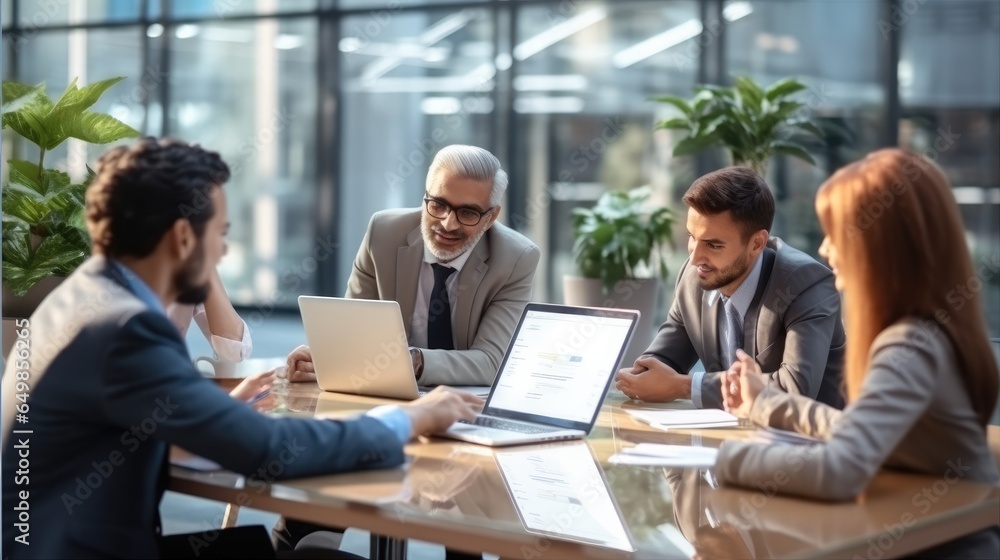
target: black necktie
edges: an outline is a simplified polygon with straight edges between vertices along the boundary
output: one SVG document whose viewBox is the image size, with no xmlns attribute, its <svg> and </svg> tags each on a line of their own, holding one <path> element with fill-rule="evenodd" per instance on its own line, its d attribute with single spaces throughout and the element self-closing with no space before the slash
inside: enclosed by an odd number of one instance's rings
<svg viewBox="0 0 1000 560">
<path fill-rule="evenodd" d="M 436 264 L 432 264 L 435 279 L 428 306 L 428 322 L 427 335 L 428 349 L 441 349 L 450 350 L 454 349 L 451 320 L 451 312 L 449 296 L 446 281 L 457 269 Z"/>
</svg>

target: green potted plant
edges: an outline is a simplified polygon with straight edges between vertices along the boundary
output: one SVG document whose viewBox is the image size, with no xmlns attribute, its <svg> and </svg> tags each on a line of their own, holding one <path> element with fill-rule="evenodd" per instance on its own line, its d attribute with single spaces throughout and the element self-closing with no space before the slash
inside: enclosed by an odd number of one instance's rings
<svg viewBox="0 0 1000 560">
<path fill-rule="evenodd" d="M 811 136 L 815 141 L 824 142 L 825 132 L 805 115 L 806 104 L 792 98 L 799 92 L 806 89 L 805 84 L 793 78 L 784 79 L 764 89 L 748 77 L 738 77 L 732 87 L 705 85 L 696 86 L 694 98 L 686 100 L 670 95 L 657 97 L 652 100 L 674 106 L 681 112 L 680 116 L 659 121 L 654 128 L 682 130 L 688 132 L 687 137 L 677 143 L 672 152 L 674 156 L 692 155 L 712 147 L 722 147 L 730 153 L 734 165 L 744 165 L 750 167 L 763 177 L 766 173 L 768 160 L 774 155 L 789 155 L 816 164 L 806 144 Z"/>
<path fill-rule="evenodd" d="M 12 158 L 7 163 L 2 189 L 2 275 L 4 291 L 3 317 L 27 317 L 62 277 L 69 275 L 90 253 L 90 244 L 85 225 L 85 190 L 94 176 L 90 167 L 81 182 L 74 182 L 66 172 L 46 166 L 46 155 L 70 137 L 94 144 L 105 144 L 125 138 L 138 136 L 139 132 L 109 115 L 88 110 L 106 91 L 125 78 L 117 77 L 78 87 L 75 79 L 55 102 L 46 94 L 44 84 L 33 86 L 10 81 L 3 81 L 2 128 L 9 129 L 36 147 L 37 155 L 34 161 Z"/>
<path fill-rule="evenodd" d="M 665 256 L 666 249 L 672 241 L 671 233 L 674 217 L 670 209 L 665 207 L 651 208 L 648 202 L 651 192 L 648 186 L 629 190 L 605 192 L 592 208 L 578 208 L 573 211 L 572 221 L 575 240 L 573 254 L 581 276 L 564 276 L 564 297 L 567 304 L 574 305 L 638 309 L 643 314 L 623 363 L 633 360 L 646 348 L 651 340 L 660 279 L 666 280 L 668 272 Z"/>
</svg>

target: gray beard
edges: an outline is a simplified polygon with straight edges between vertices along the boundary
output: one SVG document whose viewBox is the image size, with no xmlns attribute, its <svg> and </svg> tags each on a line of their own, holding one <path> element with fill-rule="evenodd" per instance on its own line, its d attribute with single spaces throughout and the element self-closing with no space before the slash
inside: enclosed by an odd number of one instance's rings
<svg viewBox="0 0 1000 560">
<path fill-rule="evenodd" d="M 467 242 L 457 249 L 449 251 L 444 251 L 435 248 L 432 242 L 433 232 L 426 223 L 421 222 L 421 230 L 423 239 L 425 246 L 440 262 L 445 263 L 449 262 L 457 258 L 476 245 L 486 232 L 487 228 L 482 229 L 468 239 Z"/>
</svg>

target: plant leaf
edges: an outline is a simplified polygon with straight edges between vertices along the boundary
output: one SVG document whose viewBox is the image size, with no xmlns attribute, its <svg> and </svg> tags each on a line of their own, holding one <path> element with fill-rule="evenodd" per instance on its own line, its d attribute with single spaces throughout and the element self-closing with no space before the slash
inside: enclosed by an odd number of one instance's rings
<svg viewBox="0 0 1000 560">
<path fill-rule="evenodd" d="M 807 88 L 806 85 L 794 78 L 786 78 L 775 83 L 768 87 L 764 94 L 765 98 L 770 101 L 774 101 L 780 98 L 788 96 Z"/>
<path fill-rule="evenodd" d="M 764 97 L 764 92 L 754 81 L 744 76 L 736 77 L 735 84 L 739 95 L 743 102 L 743 107 L 749 107 L 755 113 L 760 112 L 761 107 L 761 103 Z"/>
<path fill-rule="evenodd" d="M 669 119 L 662 120 L 657 123 L 654 130 L 665 129 L 691 130 L 690 121 L 687 119 L 678 117 Z"/>
<path fill-rule="evenodd" d="M 708 90 L 702 90 L 697 92 L 692 100 L 691 104 L 694 114 L 700 114 L 716 100 L 716 97 L 712 91 Z"/>
<path fill-rule="evenodd" d="M 788 125 L 797 128 L 807 131 L 816 137 L 821 140 L 825 140 L 826 135 L 821 128 L 811 121 L 807 120 L 801 120 L 799 121 L 793 121 L 788 123 Z"/>
<path fill-rule="evenodd" d="M 785 141 L 777 141 L 771 144 L 771 152 L 775 154 L 793 156 L 815 165 L 815 161 L 811 154 L 801 145 Z"/>
<path fill-rule="evenodd" d="M 44 83 L 36 86 L 32 86 L 12 81 L 3 81 L 2 86 L 2 108 L 0 111 L 4 116 L 8 113 L 16 112 L 32 106 L 45 106 L 46 95 Z M 51 105 L 50 101 L 47 105 Z"/>
<path fill-rule="evenodd" d="M 672 105 L 682 111 L 686 116 L 691 117 L 693 114 L 693 110 L 687 101 L 679 97 L 670 95 L 665 95 L 652 98 L 650 100 L 660 103 L 664 103 Z"/>
<path fill-rule="evenodd" d="M 77 78 L 73 80 L 53 106 L 52 113 L 58 113 L 60 118 L 65 118 L 62 116 L 81 113 L 96 103 L 101 96 L 111 87 L 125 79 L 124 77 L 116 77 L 99 81 L 80 88 L 76 87 Z"/>
<path fill-rule="evenodd" d="M 2 117 L 2 127 L 11 129 L 21 136 L 38 145 L 44 141 L 46 130 L 43 116 L 39 116 L 31 105 L 18 111 L 4 114 Z"/>
<path fill-rule="evenodd" d="M 66 138 L 71 137 L 95 144 L 104 144 L 125 138 L 139 136 L 139 132 L 122 122 L 109 115 L 91 112 L 86 112 L 68 116 L 56 123 L 52 123 L 52 133 L 46 149 L 52 149 L 62 143 Z"/>
<path fill-rule="evenodd" d="M 714 144 L 718 140 L 713 136 L 700 136 L 698 137 L 690 136 L 677 143 L 673 150 L 672 155 L 677 157 L 687 155 L 692 155 L 700 152 Z"/>
</svg>

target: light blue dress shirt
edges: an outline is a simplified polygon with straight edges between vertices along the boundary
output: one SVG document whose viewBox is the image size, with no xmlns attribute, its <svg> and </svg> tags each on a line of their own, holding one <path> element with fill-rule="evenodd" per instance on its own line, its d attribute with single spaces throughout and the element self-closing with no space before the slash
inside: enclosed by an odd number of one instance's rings
<svg viewBox="0 0 1000 560">
<path fill-rule="evenodd" d="M 365 414 L 378 420 L 395 433 L 401 444 L 405 444 L 410 440 L 412 428 L 412 423 L 409 416 L 397 405 L 383 405 L 370 410 Z"/>
<path fill-rule="evenodd" d="M 123 279 L 127 287 L 133 294 L 150 308 L 157 311 L 166 316 L 165 308 L 159 298 L 145 282 L 128 267 L 115 260 L 109 260 L 112 266 L 115 270 Z"/>
<path fill-rule="evenodd" d="M 763 252 L 757 259 L 750 273 L 729 299 L 738 314 L 741 325 L 756 293 L 762 269 Z M 705 372 L 699 371 L 691 373 L 691 396 L 693 404 L 698 408 L 703 408 L 702 397 L 702 382 Z M 709 307 L 714 309 L 717 300 L 724 297 L 717 289 L 707 294 Z M 720 300 L 719 305 L 724 304 Z"/>
</svg>

